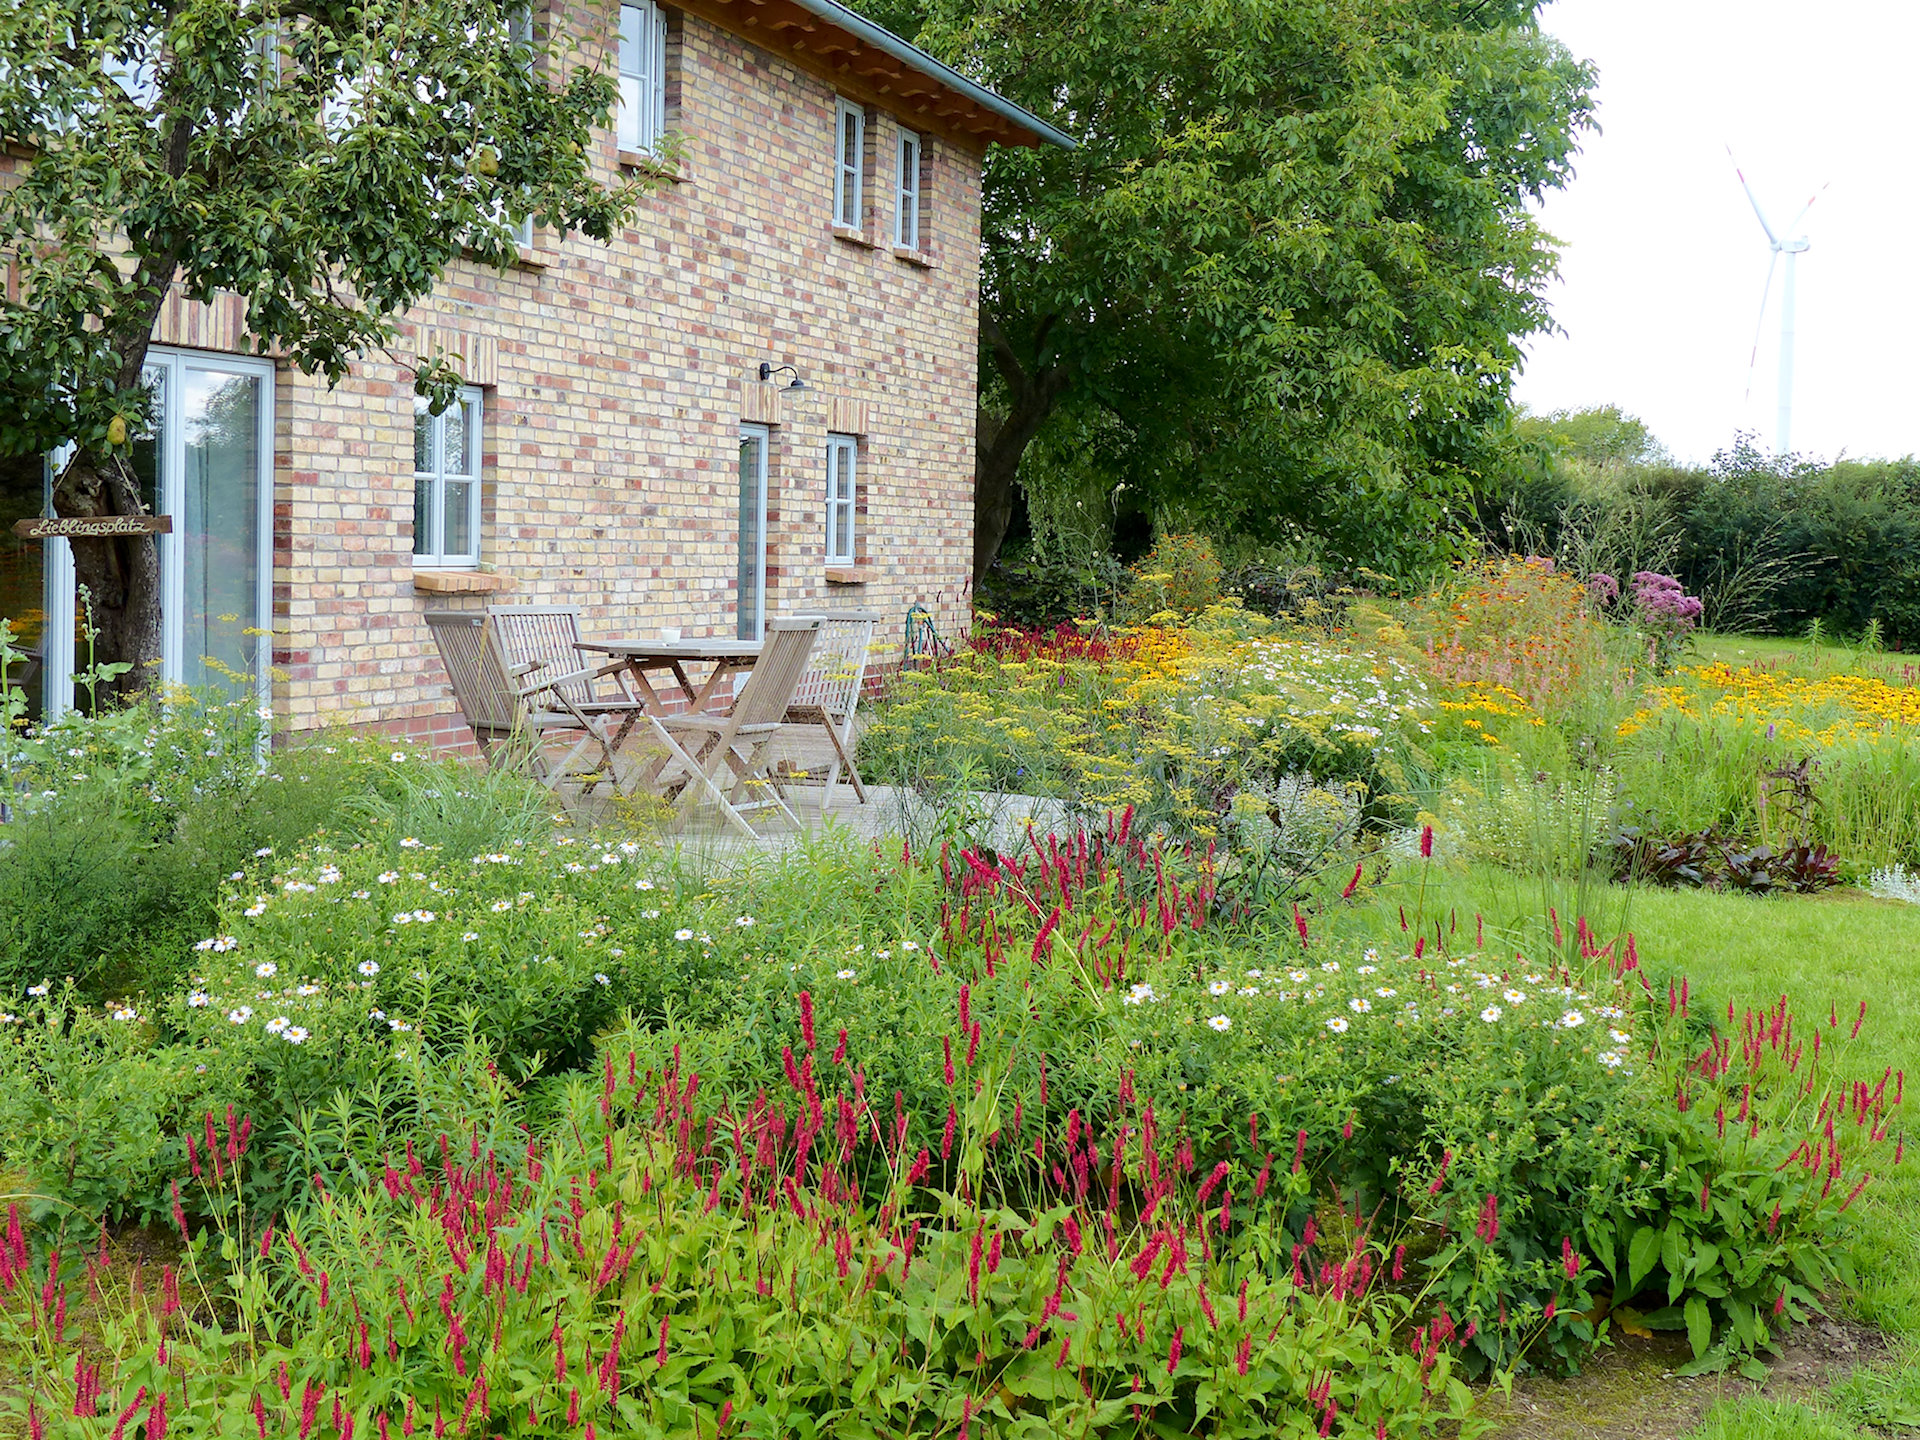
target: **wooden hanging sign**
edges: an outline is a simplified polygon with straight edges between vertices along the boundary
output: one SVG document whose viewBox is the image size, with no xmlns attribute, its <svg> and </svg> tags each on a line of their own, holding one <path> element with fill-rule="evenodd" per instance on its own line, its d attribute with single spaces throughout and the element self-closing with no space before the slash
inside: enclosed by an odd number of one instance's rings
<svg viewBox="0 0 1920 1440">
<path fill-rule="evenodd" d="M 13 526 L 13 533 L 23 540 L 40 540 L 52 538 L 101 538 L 172 533 L 172 517 L 167 515 L 152 516 L 113 516 L 34 518 L 17 520 Z"/>
</svg>

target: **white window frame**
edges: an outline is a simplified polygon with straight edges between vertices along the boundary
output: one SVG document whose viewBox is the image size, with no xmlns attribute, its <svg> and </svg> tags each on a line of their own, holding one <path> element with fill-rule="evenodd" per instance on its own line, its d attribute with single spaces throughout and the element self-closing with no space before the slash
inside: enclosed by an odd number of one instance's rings
<svg viewBox="0 0 1920 1440">
<path fill-rule="evenodd" d="M 857 555 L 858 439 L 855 435 L 830 433 L 827 438 L 825 556 L 827 565 L 850 566 L 855 564 Z M 836 550 L 836 542 L 844 528 L 844 547 Z M 844 519 L 844 527 L 837 522 Z"/>
<path fill-rule="evenodd" d="M 444 456 L 444 411 L 432 417 L 431 470 L 412 470 L 416 497 L 413 524 L 413 567 L 424 570 L 477 569 L 481 559 L 481 496 L 485 449 L 484 442 L 485 408 L 482 391 L 475 387 L 461 387 L 454 402 L 468 407 L 472 473 L 453 477 L 471 481 L 468 522 L 473 545 L 470 553 L 448 553 L 444 547 L 445 484 L 448 477 Z M 418 484 L 423 479 L 430 483 L 428 544 L 419 546 L 421 518 L 418 512 Z M 415 397 L 414 415 L 416 427 L 425 402 L 423 397 Z"/>
<path fill-rule="evenodd" d="M 652 0 L 621 4 L 616 56 L 620 97 L 616 112 L 616 138 L 619 151 L 651 155 L 657 148 L 665 132 L 666 92 L 666 19 L 664 11 Z"/>
<path fill-rule="evenodd" d="M 923 139 L 917 132 L 902 129 L 897 150 L 896 223 L 894 242 L 897 247 L 916 252 L 921 251 L 922 209 L 922 183 L 921 178 Z"/>
<path fill-rule="evenodd" d="M 862 230 L 863 182 L 865 146 L 865 113 L 862 108 L 843 99 L 836 102 L 834 137 L 834 179 L 833 212 L 835 226 L 857 231 Z M 851 164 L 847 158 L 850 149 L 853 157 Z"/>
</svg>

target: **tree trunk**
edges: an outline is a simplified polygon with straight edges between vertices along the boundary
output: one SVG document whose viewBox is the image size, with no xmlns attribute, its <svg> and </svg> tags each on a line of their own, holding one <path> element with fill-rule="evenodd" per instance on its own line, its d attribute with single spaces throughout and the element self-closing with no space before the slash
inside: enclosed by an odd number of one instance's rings
<svg viewBox="0 0 1920 1440">
<path fill-rule="evenodd" d="M 132 698 L 157 681 L 161 650 L 158 550 L 153 535 L 71 540 L 83 624 L 95 630 L 91 653 L 78 656 L 79 669 L 98 663 L 124 663 L 131 667 L 94 694 Z M 66 467 L 54 487 L 54 509 L 61 517 L 143 516 L 148 514 L 130 466 L 118 455 L 101 461 L 83 450 Z"/>
<path fill-rule="evenodd" d="M 1024 365 L 995 322 L 984 314 L 981 319 L 983 337 L 1010 391 L 1011 404 L 1006 414 L 992 418 L 983 411 L 977 419 L 975 521 L 973 577 L 976 587 L 996 559 L 1011 520 L 1017 475 L 1024 452 L 1068 388 L 1068 372 L 1054 365 L 1030 369 Z M 1038 327 L 1042 340 L 1051 326 L 1051 321 Z"/>
</svg>

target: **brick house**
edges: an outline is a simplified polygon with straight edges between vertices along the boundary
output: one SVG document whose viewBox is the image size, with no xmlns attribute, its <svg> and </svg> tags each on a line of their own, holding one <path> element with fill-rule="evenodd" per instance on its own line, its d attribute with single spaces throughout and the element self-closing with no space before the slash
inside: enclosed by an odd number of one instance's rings
<svg viewBox="0 0 1920 1440">
<path fill-rule="evenodd" d="M 336 388 L 245 353 L 237 307 L 170 301 L 154 337 L 159 432 L 139 448 L 157 508 L 176 517 L 162 544 L 165 677 L 189 683 L 252 676 L 294 729 L 341 722 L 463 740 L 422 613 L 503 601 L 578 605 L 590 632 L 640 634 L 669 623 L 691 635 L 754 636 L 768 615 L 839 606 L 880 611 L 896 649 L 909 605 L 927 606 L 944 635 L 964 631 L 971 558 L 981 165 L 988 144 L 1072 143 L 1041 122 L 831 0 L 647 0 L 563 14 L 557 0 L 534 23 L 572 25 L 619 70 L 623 100 L 602 148 L 607 176 L 643 164 L 663 133 L 679 136 L 679 180 L 650 196 L 611 245 L 529 228 L 511 272 L 463 264 L 405 322 L 402 343 L 455 357 L 467 384 L 453 409 L 426 415 L 405 367 L 372 356 Z M 40 680 L 55 711 L 71 693 L 74 590 L 63 542 L 21 546 L 0 553 L 0 605 L 40 653 Z M 42 506 L 39 464 L 0 472 L 0 530 Z"/>
</svg>

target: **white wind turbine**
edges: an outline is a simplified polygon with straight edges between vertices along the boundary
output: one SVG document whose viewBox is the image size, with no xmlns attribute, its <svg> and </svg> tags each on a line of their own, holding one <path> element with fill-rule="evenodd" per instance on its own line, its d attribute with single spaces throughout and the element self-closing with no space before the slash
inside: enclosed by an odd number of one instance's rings
<svg viewBox="0 0 1920 1440">
<path fill-rule="evenodd" d="M 1736 174 L 1770 245 L 1771 255 L 1750 359 L 1747 395 L 1751 394 L 1752 374 L 1757 362 L 1757 350 L 1774 272 L 1783 254 L 1786 262 L 1782 296 L 1776 422 L 1776 453 L 1782 456 L 1789 455 L 1792 405 L 1796 258 L 1811 248 L 1807 238 L 1792 235 L 1827 186 L 1815 192 L 1790 225 L 1778 234 L 1768 221 L 1728 145 L 1729 159 L 1734 162 Z"/>
</svg>

